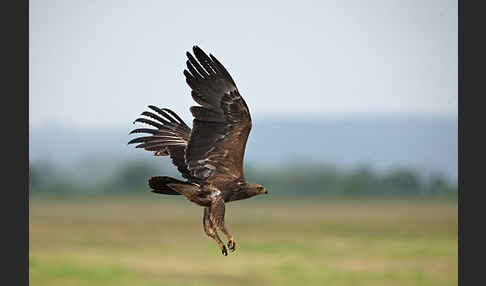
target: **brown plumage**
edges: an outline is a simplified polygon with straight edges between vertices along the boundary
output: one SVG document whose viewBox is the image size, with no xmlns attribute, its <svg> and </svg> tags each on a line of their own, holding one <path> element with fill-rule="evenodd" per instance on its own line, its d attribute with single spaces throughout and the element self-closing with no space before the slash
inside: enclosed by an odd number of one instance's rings
<svg viewBox="0 0 486 286">
<path fill-rule="evenodd" d="M 205 233 L 218 242 L 223 254 L 227 255 L 226 247 L 218 235 L 218 230 L 223 232 L 228 240 L 228 249 L 235 251 L 235 242 L 233 237 L 228 231 L 224 223 L 225 203 L 268 193 L 262 185 L 246 183 L 243 172 L 243 163 L 246 144 L 252 125 L 249 109 L 239 92 L 233 79 L 221 63 L 212 54 L 208 55 L 195 45 L 193 49 L 194 56 L 187 52 L 187 70 L 183 71 L 190 89 L 192 97 L 199 105 L 189 108 L 194 118 L 192 131 L 177 114 L 168 109 L 149 106 L 152 111 L 146 111 L 141 114 L 149 118 L 139 118 L 134 121 L 147 124 L 157 128 L 138 128 L 129 133 L 146 133 L 151 135 L 133 139 L 128 144 L 139 143 L 135 148 L 143 148 L 148 151 L 153 151 L 155 156 L 169 156 L 186 182 L 164 176 L 149 178 L 149 185 L 154 193 L 173 195 L 183 195 L 189 200 L 204 207 L 203 224 Z"/>
</svg>

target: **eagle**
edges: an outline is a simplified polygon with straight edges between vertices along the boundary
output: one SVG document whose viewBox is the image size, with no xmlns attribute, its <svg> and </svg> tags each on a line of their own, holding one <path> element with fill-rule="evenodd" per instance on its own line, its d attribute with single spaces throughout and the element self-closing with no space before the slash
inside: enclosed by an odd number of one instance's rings
<svg viewBox="0 0 486 286">
<path fill-rule="evenodd" d="M 206 235 L 215 240 L 224 256 L 228 255 L 228 249 L 233 252 L 236 248 L 235 240 L 225 225 L 225 204 L 233 201 L 246 199 L 257 195 L 269 193 L 261 184 L 248 183 L 244 177 L 243 168 L 244 155 L 247 141 L 252 125 L 249 109 L 239 92 L 234 80 L 224 66 L 211 54 L 207 55 L 200 47 L 193 46 L 193 55 L 187 51 L 187 68 L 183 73 L 187 83 L 191 89 L 191 96 L 198 105 L 189 108 L 194 118 L 192 130 L 173 110 L 149 105 L 150 111 L 144 111 L 139 118 L 134 121 L 149 125 L 153 128 L 140 128 L 132 130 L 130 134 L 141 133 L 146 135 L 131 140 L 128 144 L 139 143 L 135 147 L 154 152 L 154 156 L 168 156 L 186 181 L 164 176 L 149 177 L 148 183 L 153 193 L 168 195 L 183 195 L 190 201 L 204 208 L 203 215 L 203 228 Z M 226 246 L 218 235 L 218 231 L 223 232 L 228 241 Z"/>
</svg>

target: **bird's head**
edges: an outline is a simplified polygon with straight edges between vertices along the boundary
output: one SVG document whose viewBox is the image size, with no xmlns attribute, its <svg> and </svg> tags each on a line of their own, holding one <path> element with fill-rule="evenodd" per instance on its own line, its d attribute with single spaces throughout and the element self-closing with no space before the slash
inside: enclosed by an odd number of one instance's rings
<svg viewBox="0 0 486 286">
<path fill-rule="evenodd" d="M 259 184 L 249 184 L 249 188 L 254 195 L 264 194 L 268 194 L 268 192 L 266 188 Z"/>
</svg>

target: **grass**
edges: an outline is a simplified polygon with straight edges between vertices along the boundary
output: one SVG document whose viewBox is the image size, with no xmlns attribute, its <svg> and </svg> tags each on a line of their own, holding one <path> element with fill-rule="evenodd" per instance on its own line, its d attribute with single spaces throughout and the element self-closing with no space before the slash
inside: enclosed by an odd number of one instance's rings
<svg viewBox="0 0 486 286">
<path fill-rule="evenodd" d="M 270 196 L 253 198 L 245 201 L 231 203 L 227 208 L 226 222 L 237 241 L 237 251 L 226 257 L 222 256 L 216 244 L 204 235 L 202 228 L 202 209 L 177 197 L 166 197 L 149 194 L 146 198 L 51 200 L 32 199 L 30 203 L 30 285 L 105 285 L 129 286 L 184 285 L 433 285 L 457 285 L 458 276 L 457 269 L 457 201 L 415 201 L 411 200 L 393 201 L 343 201 L 318 199 L 313 201 L 272 200 Z"/>
</svg>

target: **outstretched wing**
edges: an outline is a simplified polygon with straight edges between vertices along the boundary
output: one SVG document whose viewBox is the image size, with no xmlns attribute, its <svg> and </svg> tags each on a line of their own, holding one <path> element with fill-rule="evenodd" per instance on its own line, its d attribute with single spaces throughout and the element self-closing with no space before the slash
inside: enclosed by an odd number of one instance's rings
<svg viewBox="0 0 486 286">
<path fill-rule="evenodd" d="M 244 178 L 243 173 L 243 160 L 247 139 L 251 129 L 251 119 L 249 110 L 245 102 L 239 93 L 235 83 L 226 69 L 213 55 L 207 55 L 196 45 L 193 50 L 196 59 L 188 52 L 187 70 L 184 70 L 186 81 L 192 90 L 192 97 L 201 106 L 192 106 L 190 110 L 194 117 L 193 128 L 186 150 L 186 163 L 192 175 L 197 178 L 210 182 L 223 181 L 231 181 Z"/>
<path fill-rule="evenodd" d="M 127 144 L 140 143 L 136 148 L 143 148 L 148 151 L 154 151 L 156 156 L 170 156 L 173 163 L 184 178 L 188 179 L 192 179 L 190 170 L 189 171 L 185 162 L 185 149 L 188 143 L 191 131 L 191 130 L 177 114 L 170 110 L 165 108 L 161 109 L 151 105 L 148 107 L 157 113 L 145 111 L 141 114 L 149 118 L 139 118 L 134 121 L 137 122 L 141 122 L 157 128 L 141 128 L 131 131 L 130 134 L 141 133 L 151 134 L 150 136 L 146 136 L 135 138 Z"/>
</svg>

